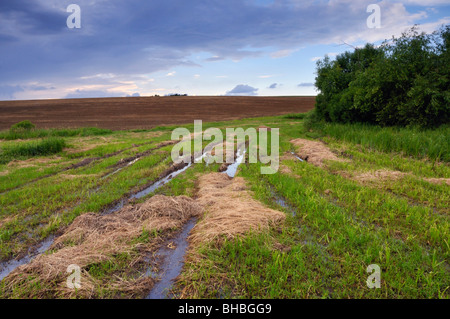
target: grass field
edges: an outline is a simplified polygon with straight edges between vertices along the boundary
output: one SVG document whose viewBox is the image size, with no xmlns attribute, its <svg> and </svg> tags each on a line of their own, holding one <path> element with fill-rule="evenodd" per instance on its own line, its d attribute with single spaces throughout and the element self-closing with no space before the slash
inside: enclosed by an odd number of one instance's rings
<svg viewBox="0 0 450 319">
<path fill-rule="evenodd" d="M 50 238 L 55 241 L 45 253 L 17 268 L 0 282 L 0 298 L 91 298 L 140 298 L 148 294 L 158 279 L 144 274 L 150 269 L 157 273 L 161 262 L 154 256 L 160 247 L 167 246 L 191 218 L 197 218 L 183 269 L 171 291 L 172 298 L 449 298 L 450 290 L 449 240 L 450 186 L 449 147 L 450 129 L 445 127 L 435 131 L 395 130 L 384 128 L 333 125 L 318 127 L 306 126 L 303 113 L 280 116 L 253 118 L 203 124 L 203 128 L 268 127 L 280 129 L 280 170 L 274 175 L 260 175 L 260 163 L 240 165 L 236 177 L 229 181 L 216 177 L 220 164 L 194 164 L 163 186 L 141 198 L 131 196 L 174 171 L 170 155 L 173 144 L 168 142 L 175 126 L 158 127 L 150 130 L 115 131 L 88 129 L 58 134 L 46 132 L 15 139 L 4 132 L 0 144 L 0 258 L 4 266 L 13 259 L 19 260 L 39 248 L 44 239 Z M 81 265 L 81 289 L 66 288 L 66 267 L 71 264 Z M 381 271 L 381 289 L 368 289 L 366 282 L 369 274 L 366 270 L 370 264 L 379 264 Z M 62 151 L 56 148 L 48 153 L 27 152 L 49 138 L 61 142 Z M 231 210 L 242 202 L 242 212 L 252 214 L 254 222 L 241 220 L 242 216 L 220 215 L 221 211 Z M 109 214 L 104 213 L 127 198 L 125 209 Z M 308 153 L 308 141 L 316 142 L 322 153 Z M 152 216 L 135 223 L 133 216 L 144 211 Z M 160 211 L 173 211 L 179 214 L 166 215 Z M 284 218 L 270 219 L 280 213 Z M 193 132 L 193 124 L 184 126 Z"/>
</svg>

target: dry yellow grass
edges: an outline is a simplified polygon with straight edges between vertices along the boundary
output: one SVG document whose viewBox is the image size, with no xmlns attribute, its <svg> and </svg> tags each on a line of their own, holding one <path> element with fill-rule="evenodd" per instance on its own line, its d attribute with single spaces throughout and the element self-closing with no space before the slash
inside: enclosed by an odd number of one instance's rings
<svg viewBox="0 0 450 319">
<path fill-rule="evenodd" d="M 172 230 L 181 228 L 188 219 L 204 214 L 189 236 L 192 255 L 186 260 L 193 261 L 195 246 L 205 243 L 219 244 L 223 240 L 245 235 L 250 231 L 257 232 L 266 230 L 285 221 L 285 213 L 266 207 L 252 198 L 244 179 L 239 177 L 231 179 L 225 174 L 212 173 L 199 177 L 198 198 L 194 200 L 185 196 L 169 197 L 157 194 L 142 204 L 126 206 L 120 210 L 109 215 L 86 213 L 76 218 L 70 226 L 55 241 L 50 248 L 50 253 L 40 255 L 30 262 L 17 268 L 5 278 L 3 292 L 5 297 L 20 297 L 20 291 L 26 291 L 26 298 L 60 297 L 67 298 L 75 297 L 92 298 L 98 297 L 98 288 L 105 284 L 102 280 L 91 275 L 88 270 L 92 265 L 114 260 L 118 254 L 128 254 L 132 258 L 126 261 L 128 266 L 124 269 L 131 269 L 141 262 L 143 257 L 157 251 L 167 236 L 162 235 L 151 237 L 149 241 L 144 243 L 136 240 L 145 231 L 160 231 L 160 234 L 168 234 Z M 155 280 L 149 277 L 138 276 L 114 274 L 108 277 L 108 290 L 123 294 L 129 297 L 135 297 L 151 290 Z M 69 275 L 66 268 L 70 265 L 78 265 L 81 270 L 81 288 L 75 290 L 68 287 L 66 281 Z M 43 289 L 29 289 L 36 285 L 40 285 Z"/>
<path fill-rule="evenodd" d="M 437 184 L 443 184 L 450 185 L 450 178 L 424 178 L 424 180 L 430 183 Z"/>
<path fill-rule="evenodd" d="M 15 215 L 13 216 L 8 216 L 0 220 L 0 228 L 4 226 L 6 224 L 15 220 L 18 217 Z"/>
<path fill-rule="evenodd" d="M 293 176 L 295 177 L 299 177 L 300 176 L 295 175 L 291 169 L 291 168 L 285 165 L 282 165 L 281 163 L 279 170 L 280 173 Z"/>
<path fill-rule="evenodd" d="M 97 296 L 95 288 L 101 284 L 86 271 L 90 265 L 111 260 L 119 253 L 130 253 L 136 249 L 150 252 L 155 250 L 161 242 L 161 237 L 152 238 L 149 243 L 133 243 L 133 239 L 138 238 L 144 230 L 153 231 L 151 230 L 168 231 L 176 227 L 181 227 L 189 218 L 200 215 L 201 208 L 194 200 L 185 196 L 171 197 L 156 195 L 144 203 L 133 206 L 127 206 L 115 213 L 103 216 L 92 213 L 87 213 L 77 217 L 74 221 L 61 236 L 57 238 L 50 248 L 54 253 L 40 255 L 29 263 L 17 268 L 3 280 L 5 285 L 3 291 L 11 293 L 39 282 L 45 289 L 31 291 L 27 293 L 27 298 L 37 298 L 48 295 L 68 298 L 76 296 L 88 298 Z M 110 289 L 131 295 L 135 295 L 150 290 L 153 284 L 153 279 L 141 277 L 134 279 L 127 279 L 115 277 L 108 282 Z M 65 271 L 70 264 L 78 265 L 82 269 L 81 282 L 81 288 L 76 291 L 67 287 L 66 280 L 69 274 Z M 139 257 L 130 261 L 130 268 L 139 261 Z"/>
<path fill-rule="evenodd" d="M 407 173 L 403 172 L 384 169 L 379 169 L 381 170 L 377 170 L 370 172 L 366 172 L 353 175 L 352 177 L 349 173 L 342 171 L 338 173 L 344 177 L 363 183 L 368 182 L 396 181 L 406 176 L 415 176 L 411 173 Z M 427 182 L 435 184 L 443 184 L 450 185 L 450 178 L 429 178 L 423 177 L 422 179 Z"/>
<path fill-rule="evenodd" d="M 300 138 L 289 141 L 299 148 L 297 152 L 298 156 L 304 160 L 314 165 L 322 168 L 324 164 L 324 160 L 330 160 L 343 162 L 348 161 L 341 158 L 337 157 L 334 153 L 329 150 L 329 148 L 319 141 L 313 141 L 305 139 Z"/>
<path fill-rule="evenodd" d="M 194 246 L 203 243 L 211 242 L 220 243 L 224 238 L 232 239 L 239 235 L 243 235 L 251 230 L 256 232 L 268 229 L 272 225 L 279 224 L 285 220 L 285 213 L 271 209 L 264 206 L 259 202 L 253 199 L 247 189 L 244 178 L 238 177 L 231 179 L 225 174 L 219 173 L 210 173 L 199 178 L 198 202 L 203 206 L 206 211 L 205 215 L 201 221 L 194 227 L 190 236 L 190 240 Z"/>
<path fill-rule="evenodd" d="M 351 179 L 361 182 L 381 181 L 388 180 L 398 180 L 408 174 L 403 172 L 383 169 L 382 169 L 371 172 L 366 172 L 359 174 L 356 175 Z"/>
<path fill-rule="evenodd" d="M 226 174 L 220 173 L 212 173 L 201 176 L 198 180 L 198 196 L 197 201 L 205 208 L 205 215 L 197 224 L 193 229 L 189 238 L 191 244 L 187 255 L 185 259 L 186 263 L 194 264 L 203 262 L 210 263 L 206 256 L 202 255 L 197 248 L 204 244 L 211 244 L 220 246 L 223 240 L 236 238 L 238 236 L 245 236 L 249 231 L 258 232 L 266 230 L 270 227 L 283 223 L 286 217 L 284 213 L 265 207 L 259 202 L 252 198 L 250 191 L 248 190 L 244 179 L 240 177 L 236 177 L 231 180 Z M 179 294 L 178 298 L 199 298 L 197 285 L 186 284 Z M 178 280 L 185 282 L 190 282 L 194 276 L 192 268 L 187 268 L 180 276 Z M 227 277 L 226 274 L 220 275 L 215 276 L 214 282 L 210 282 L 212 286 L 220 287 L 222 282 L 228 282 L 233 279 Z"/>
<path fill-rule="evenodd" d="M 53 166 L 57 164 L 51 162 L 57 161 L 62 159 L 62 157 L 58 156 L 51 156 L 49 157 L 42 157 L 32 158 L 25 160 L 14 160 L 10 161 L 7 165 L 8 167 L 17 168 L 22 168 L 39 166 L 39 164 L 46 164 L 46 166 Z"/>
</svg>

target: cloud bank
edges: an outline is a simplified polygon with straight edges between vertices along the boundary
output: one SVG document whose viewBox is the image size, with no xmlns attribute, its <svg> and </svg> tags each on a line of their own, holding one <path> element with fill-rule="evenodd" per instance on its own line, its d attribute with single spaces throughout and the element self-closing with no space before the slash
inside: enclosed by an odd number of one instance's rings
<svg viewBox="0 0 450 319">
<path fill-rule="evenodd" d="M 325 1 L 275 0 L 262 5 L 250 0 L 209 1 L 201 0 L 154 0 L 150 1 L 132 0 L 76 0 L 81 9 L 81 29 L 68 29 L 66 25 L 67 14 L 66 9 L 73 0 L 15 0 L 0 2 L 0 98 L 10 97 L 19 92 L 16 88 L 30 82 L 49 83 L 65 94 L 78 89 L 83 94 L 86 85 L 121 85 L 117 79 L 94 77 L 99 74 L 122 74 L 122 81 L 131 82 L 133 77 L 146 75 L 163 70 L 169 76 L 174 76 L 173 68 L 180 66 L 202 67 L 189 58 L 194 54 L 205 52 L 212 57 L 204 59 L 204 63 L 220 63 L 224 60 L 238 61 L 267 55 L 275 59 L 285 58 L 307 45 L 363 41 L 373 42 L 397 35 L 410 26 L 428 17 L 427 6 L 436 6 L 437 10 L 444 8 L 447 1 L 380 1 L 382 29 L 368 29 L 366 23 L 368 15 L 366 8 L 374 0 L 341 1 L 333 0 Z M 422 29 L 429 31 L 444 23 L 450 23 L 450 13 L 437 21 L 424 23 Z M 408 12 L 405 5 L 419 6 L 424 9 L 414 13 Z M 130 94 L 138 88 L 130 88 L 123 93 Z"/>
</svg>

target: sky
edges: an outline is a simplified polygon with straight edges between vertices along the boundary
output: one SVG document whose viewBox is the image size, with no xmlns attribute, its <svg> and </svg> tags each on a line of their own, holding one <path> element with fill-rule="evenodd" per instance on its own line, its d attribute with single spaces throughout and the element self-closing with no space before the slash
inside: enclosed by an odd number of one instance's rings
<svg viewBox="0 0 450 319">
<path fill-rule="evenodd" d="M 175 93 L 193 95 L 277 96 L 314 95 L 318 93 L 314 88 L 316 62 L 326 55 L 333 56 L 369 42 L 378 45 L 382 40 L 398 36 L 416 23 L 421 31 L 431 32 L 450 22 L 450 0 L 407 0 L 403 1 L 347 0 L 85 0 L 0 0 L 0 100 L 9 100 L 166 95 Z M 379 6 L 379 29 L 369 23 L 377 12 L 366 9 L 372 4 Z M 77 12 L 66 10 L 70 4 L 76 4 L 80 9 L 79 20 L 70 15 Z M 69 28 L 78 20 L 81 28 Z"/>
</svg>

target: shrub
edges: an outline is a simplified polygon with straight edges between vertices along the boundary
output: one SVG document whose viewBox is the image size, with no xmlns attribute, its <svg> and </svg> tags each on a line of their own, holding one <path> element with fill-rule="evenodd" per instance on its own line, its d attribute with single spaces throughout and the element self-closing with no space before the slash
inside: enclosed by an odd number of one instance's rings
<svg viewBox="0 0 450 319">
<path fill-rule="evenodd" d="M 419 34 L 414 27 L 399 38 L 393 38 L 391 44 L 386 41 L 377 49 L 369 43 L 363 48 L 341 54 L 333 62 L 327 57 L 317 62 L 317 68 L 316 87 L 321 91 L 316 99 L 316 113 L 318 118 L 330 122 L 352 123 L 357 122 L 364 123 L 379 124 L 383 126 L 408 126 L 435 127 L 449 122 L 450 118 L 450 45 L 450 26 L 444 26 L 441 30 L 428 35 L 424 33 Z"/>
<path fill-rule="evenodd" d="M 10 130 L 13 131 L 29 131 L 35 128 L 35 125 L 28 120 L 24 120 L 11 126 Z"/>
</svg>

